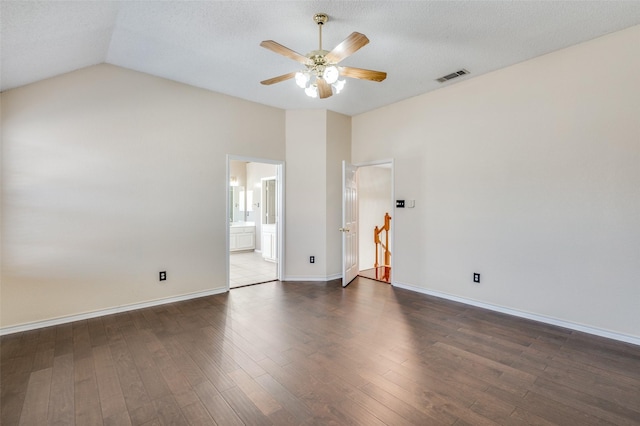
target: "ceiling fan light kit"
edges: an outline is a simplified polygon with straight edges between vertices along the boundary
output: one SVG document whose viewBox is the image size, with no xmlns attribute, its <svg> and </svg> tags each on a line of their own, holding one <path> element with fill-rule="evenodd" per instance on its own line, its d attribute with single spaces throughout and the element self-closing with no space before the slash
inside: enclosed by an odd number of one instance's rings
<svg viewBox="0 0 640 426">
<path fill-rule="evenodd" d="M 330 52 L 322 49 L 322 27 L 328 20 L 328 15 L 321 13 L 316 13 L 313 18 L 319 29 L 319 48 L 304 56 L 272 40 L 263 41 L 260 46 L 299 62 L 305 66 L 304 70 L 293 72 L 262 81 L 262 85 L 270 85 L 293 78 L 297 86 L 303 89 L 308 96 L 314 98 L 320 97 L 322 99 L 327 98 L 342 91 L 346 82 L 342 77 L 362 79 L 379 82 L 386 78 L 386 72 L 339 66 L 337 64 L 370 42 L 364 34 L 354 32 Z"/>
</svg>

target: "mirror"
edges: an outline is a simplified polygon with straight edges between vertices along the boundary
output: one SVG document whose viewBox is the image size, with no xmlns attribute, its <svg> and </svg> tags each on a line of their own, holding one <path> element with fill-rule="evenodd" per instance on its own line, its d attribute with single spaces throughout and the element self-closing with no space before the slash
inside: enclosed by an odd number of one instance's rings
<svg viewBox="0 0 640 426">
<path fill-rule="evenodd" d="M 230 213 L 230 222 L 244 222 L 246 214 L 245 201 L 245 188 L 242 186 L 229 186 L 230 193 L 229 191 Z"/>
</svg>

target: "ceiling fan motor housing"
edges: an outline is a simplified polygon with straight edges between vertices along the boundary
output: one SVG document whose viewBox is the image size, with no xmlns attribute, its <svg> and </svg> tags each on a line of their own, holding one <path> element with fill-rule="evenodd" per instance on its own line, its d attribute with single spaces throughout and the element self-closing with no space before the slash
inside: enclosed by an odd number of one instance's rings
<svg viewBox="0 0 640 426">
<path fill-rule="evenodd" d="M 328 20 L 328 15 L 324 13 L 318 13 L 314 15 L 314 21 L 319 25 L 324 25 Z"/>
</svg>

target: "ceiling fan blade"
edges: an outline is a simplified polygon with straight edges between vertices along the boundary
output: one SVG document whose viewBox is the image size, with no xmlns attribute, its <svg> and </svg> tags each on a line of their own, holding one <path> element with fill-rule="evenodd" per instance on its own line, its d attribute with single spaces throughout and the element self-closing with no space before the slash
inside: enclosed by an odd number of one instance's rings
<svg viewBox="0 0 640 426">
<path fill-rule="evenodd" d="M 332 96 L 332 91 L 331 87 L 325 80 L 321 78 L 317 78 L 316 81 L 319 97 L 322 99 Z"/>
<path fill-rule="evenodd" d="M 338 63 L 347 57 L 351 55 L 364 46 L 369 43 L 369 39 L 363 34 L 356 32 L 354 32 L 350 35 L 330 52 L 326 56 L 327 61 L 334 64 Z"/>
<path fill-rule="evenodd" d="M 350 67 L 340 67 L 340 75 L 346 77 L 361 79 L 369 80 L 373 81 L 380 82 L 386 79 L 387 74 L 386 72 L 370 70 Z"/>
<path fill-rule="evenodd" d="M 296 72 L 292 72 L 287 74 L 286 74 L 262 81 L 260 83 L 264 85 L 269 85 L 281 82 L 295 77 Z"/>
<path fill-rule="evenodd" d="M 306 65 L 311 63 L 310 59 L 282 45 L 272 40 L 265 40 L 260 43 L 260 46 L 298 62 Z"/>
</svg>

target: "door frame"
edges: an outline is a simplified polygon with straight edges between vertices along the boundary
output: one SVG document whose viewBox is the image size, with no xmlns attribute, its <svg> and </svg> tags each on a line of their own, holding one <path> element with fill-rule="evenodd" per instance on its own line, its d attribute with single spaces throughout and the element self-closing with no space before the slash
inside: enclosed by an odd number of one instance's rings
<svg viewBox="0 0 640 426">
<path fill-rule="evenodd" d="M 395 278 L 395 260 L 396 256 L 395 245 L 395 221 L 397 216 L 395 213 L 395 166 L 394 158 L 375 160 L 366 162 L 352 163 L 358 169 L 362 167 L 375 166 L 387 164 L 391 164 L 391 191 L 389 203 L 390 209 L 392 216 L 392 224 L 393 230 L 390 241 L 390 250 L 392 254 L 391 259 L 391 280 L 390 284 L 394 286 Z M 361 229 L 358 229 L 358 233 L 360 233 Z M 359 257 L 359 248 L 357 256 Z M 360 197 L 359 193 L 357 197 Z M 357 223 L 360 223 L 359 219 Z"/>
<path fill-rule="evenodd" d="M 230 185 L 230 161 L 238 161 L 271 164 L 276 166 L 276 176 L 277 205 L 276 240 L 278 261 L 277 268 L 277 280 L 282 280 L 285 268 L 284 266 L 285 262 L 284 256 L 285 252 L 284 244 L 285 240 L 284 231 L 285 233 L 285 195 L 284 186 L 285 172 L 285 161 L 262 158 L 227 154 L 226 159 L 225 192 L 225 246 L 226 250 L 225 255 L 225 271 L 226 291 L 230 291 L 230 231 L 229 220 L 231 207 L 229 200 L 228 189 Z"/>
</svg>

